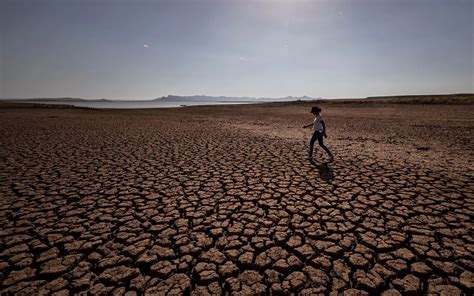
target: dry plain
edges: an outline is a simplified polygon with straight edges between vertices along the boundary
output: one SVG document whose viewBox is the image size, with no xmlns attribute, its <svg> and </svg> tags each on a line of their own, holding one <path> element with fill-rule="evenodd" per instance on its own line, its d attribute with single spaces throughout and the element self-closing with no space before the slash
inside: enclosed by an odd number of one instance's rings
<svg viewBox="0 0 474 296">
<path fill-rule="evenodd" d="M 336 155 L 331 163 L 317 145 L 314 162 L 306 161 L 306 145 L 312 130 L 300 128 L 312 121 L 309 103 L 284 104 L 197 107 L 145 110 L 30 109 L 5 106 L 0 112 L 0 294 L 35 295 L 41 294 L 146 295 L 259 295 L 270 294 L 333 295 L 420 295 L 472 295 L 474 284 L 474 215 L 473 152 L 474 106 L 370 104 L 321 104 L 328 129 L 327 145 Z"/>
</svg>

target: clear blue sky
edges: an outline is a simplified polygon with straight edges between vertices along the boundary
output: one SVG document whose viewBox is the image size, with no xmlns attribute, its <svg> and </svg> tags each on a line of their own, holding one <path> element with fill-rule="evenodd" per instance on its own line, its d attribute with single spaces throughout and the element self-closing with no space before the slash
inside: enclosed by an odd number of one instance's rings
<svg viewBox="0 0 474 296">
<path fill-rule="evenodd" d="M 52 0 L 0 0 L 0 97 L 70 97 L 124 99 L 152 99 L 170 94 L 183 95 L 203 94 L 208 95 L 267 97 L 301 96 L 344 97 L 362 97 L 376 95 L 473 92 L 474 44 L 473 30 L 474 0 L 437 0 L 257 1 L 212 1 Z"/>
</svg>

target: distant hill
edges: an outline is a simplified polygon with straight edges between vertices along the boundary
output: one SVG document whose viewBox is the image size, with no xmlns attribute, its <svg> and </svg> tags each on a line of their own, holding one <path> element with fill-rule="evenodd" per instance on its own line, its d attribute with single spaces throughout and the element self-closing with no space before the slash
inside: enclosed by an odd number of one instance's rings
<svg viewBox="0 0 474 296">
<path fill-rule="evenodd" d="M 94 101 L 101 102 L 112 101 L 103 98 L 101 99 L 96 99 L 90 100 L 81 98 L 61 97 L 59 98 L 25 98 L 17 99 L 19 98 L 11 99 L 3 99 L 1 100 L 10 101 L 20 101 L 39 102 L 89 102 Z"/>
<path fill-rule="evenodd" d="M 94 99 L 88 99 L 67 97 L 55 98 L 25 98 L 21 99 L 15 98 L 11 99 L 3 98 L 0 101 L 17 102 L 46 103 L 51 102 L 56 104 L 60 103 L 89 102 L 146 102 L 185 103 L 228 103 L 258 103 L 275 102 L 310 101 L 314 103 L 360 103 L 364 104 L 377 103 L 402 104 L 474 104 L 474 94 L 470 93 L 460 93 L 458 94 L 441 94 L 419 95 L 376 96 L 363 98 L 335 98 L 335 99 L 316 97 L 312 98 L 307 96 L 298 97 L 294 96 L 290 96 L 278 98 L 233 97 L 221 96 L 209 96 L 203 95 L 183 96 L 171 95 L 165 96 L 151 100 L 122 100 Z"/>
<path fill-rule="evenodd" d="M 326 99 L 313 101 L 314 103 L 335 104 L 394 104 L 417 105 L 436 105 L 434 104 L 443 105 L 474 105 L 474 94 L 470 93 L 461 93 L 459 94 L 442 94 L 420 95 L 410 95 L 388 96 L 377 96 L 362 98 L 348 98 Z"/>
<path fill-rule="evenodd" d="M 23 100 L 39 102 L 57 101 L 66 102 L 72 102 L 87 101 L 87 100 L 80 98 L 76 98 L 65 97 L 61 98 L 34 98 L 24 99 L 20 99 L 18 100 Z"/>
<path fill-rule="evenodd" d="M 299 97 L 290 96 L 279 98 L 266 98 L 244 97 L 211 96 L 201 95 L 187 96 L 183 96 L 170 95 L 158 98 L 148 101 L 153 102 L 153 101 L 166 102 L 277 102 L 305 100 L 310 100 L 321 99 L 320 97 L 312 98 L 307 96 Z M 40 102 L 105 102 L 128 101 L 135 102 L 139 101 L 143 102 L 148 100 L 112 100 L 101 98 L 103 99 L 89 99 L 65 97 L 58 98 L 26 98 L 0 99 L 6 101 L 17 101 Z"/>
<path fill-rule="evenodd" d="M 474 94 L 466 93 L 462 93 L 460 94 L 443 94 L 421 95 L 411 95 L 389 96 L 385 96 L 367 97 L 366 99 L 369 101 L 388 103 L 407 104 L 472 104 L 474 101 Z"/>
</svg>

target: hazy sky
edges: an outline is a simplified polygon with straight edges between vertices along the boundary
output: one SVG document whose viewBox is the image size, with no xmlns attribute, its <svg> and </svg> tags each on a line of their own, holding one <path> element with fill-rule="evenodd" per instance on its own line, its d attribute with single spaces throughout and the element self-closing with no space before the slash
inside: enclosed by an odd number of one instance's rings
<svg viewBox="0 0 474 296">
<path fill-rule="evenodd" d="M 214 1 L 60 0 L 0 0 L 0 97 L 71 97 L 123 99 L 152 99 L 170 94 L 183 95 L 203 94 L 208 95 L 275 97 L 293 96 L 358 97 L 375 95 L 473 92 L 474 44 L 473 28 L 474 0 L 426 0 L 268 1 Z"/>
</svg>

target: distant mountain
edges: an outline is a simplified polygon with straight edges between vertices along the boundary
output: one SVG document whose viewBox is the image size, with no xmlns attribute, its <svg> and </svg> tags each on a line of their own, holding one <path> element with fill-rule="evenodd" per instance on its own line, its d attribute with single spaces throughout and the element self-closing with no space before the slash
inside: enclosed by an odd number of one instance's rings
<svg viewBox="0 0 474 296">
<path fill-rule="evenodd" d="M 439 94 L 417 95 L 401 95 L 383 96 L 379 96 L 367 97 L 366 99 L 370 100 L 391 99 L 395 100 L 406 99 L 431 99 L 452 98 L 472 98 L 474 95 L 473 93 L 459 93 L 457 94 Z"/>
<path fill-rule="evenodd" d="M 189 96 L 185 96 L 167 95 L 169 96 L 154 99 L 154 101 L 169 102 L 272 102 L 287 101 L 310 100 L 321 99 L 320 97 L 312 98 L 307 96 L 299 97 L 289 96 L 281 98 L 265 98 L 245 97 L 241 97 L 211 96 L 199 95 Z"/>
<path fill-rule="evenodd" d="M 60 98 L 32 98 L 12 99 L 6 99 L 4 100 L 13 101 L 20 101 L 39 102 L 89 102 L 98 101 L 102 102 L 111 101 L 103 98 L 101 99 L 95 99 L 91 100 L 80 98 L 62 97 Z"/>
<path fill-rule="evenodd" d="M 279 98 L 266 98 L 244 97 L 211 96 L 202 95 L 186 96 L 170 95 L 154 99 L 148 102 L 205 102 L 213 103 L 224 102 L 277 102 L 291 101 L 306 100 L 314 100 L 321 99 L 320 97 L 310 98 L 312 97 L 304 96 L 300 97 L 290 96 Z M 66 103 L 81 102 L 121 102 L 125 101 L 134 102 L 144 102 L 147 100 L 111 100 L 103 98 L 99 99 L 89 99 L 65 97 L 59 98 L 23 98 L 3 99 L 1 100 L 14 101 L 43 102 L 62 102 Z"/>
</svg>

